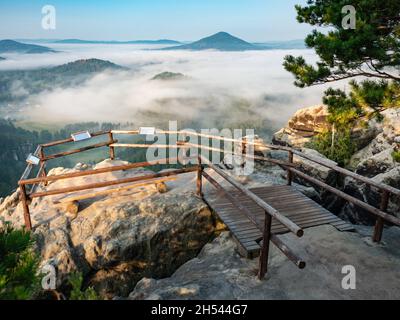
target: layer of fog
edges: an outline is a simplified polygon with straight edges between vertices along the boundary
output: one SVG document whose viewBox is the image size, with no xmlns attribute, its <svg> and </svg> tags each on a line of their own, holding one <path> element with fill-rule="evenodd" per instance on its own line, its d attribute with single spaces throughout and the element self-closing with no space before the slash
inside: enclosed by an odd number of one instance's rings
<svg viewBox="0 0 400 320">
<path fill-rule="evenodd" d="M 0 68 L 11 68 L 16 65 L 20 68 L 30 68 L 57 65 L 83 58 L 97 58 L 111 61 L 122 66 L 130 67 L 130 71 L 114 72 L 106 72 L 97 75 L 79 87 L 60 89 L 43 93 L 30 99 L 28 109 L 24 108 L 21 115 L 30 121 L 45 123 L 68 123 L 88 121 L 132 122 L 141 125 L 166 124 L 168 120 L 182 120 L 186 123 L 199 123 L 202 127 L 243 125 L 249 126 L 253 120 L 254 127 L 271 126 L 273 130 L 282 126 L 297 109 L 307 106 L 320 104 L 322 95 L 326 87 L 321 86 L 304 89 L 296 88 L 293 84 L 294 79 L 281 65 L 286 54 L 302 55 L 309 61 L 315 61 L 317 56 L 310 50 L 281 50 L 246 52 L 210 52 L 166 51 L 146 50 L 142 47 L 126 45 L 60 45 L 52 47 L 63 52 L 55 54 L 21 55 L 12 57 L 0 64 Z M 184 73 L 188 78 L 180 81 L 151 81 L 152 76 L 165 71 Z"/>
</svg>

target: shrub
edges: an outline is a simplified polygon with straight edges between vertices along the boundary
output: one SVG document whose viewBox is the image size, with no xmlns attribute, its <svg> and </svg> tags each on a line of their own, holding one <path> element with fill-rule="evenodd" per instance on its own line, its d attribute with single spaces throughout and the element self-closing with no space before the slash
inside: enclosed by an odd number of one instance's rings
<svg viewBox="0 0 400 320">
<path fill-rule="evenodd" d="M 400 162 L 400 151 L 394 151 L 392 154 L 393 160 L 397 162 Z"/>
<path fill-rule="evenodd" d="M 88 287 L 88 288 L 84 290 L 82 289 L 83 277 L 82 273 L 78 272 L 74 273 L 72 273 L 69 278 L 69 282 L 72 287 L 70 294 L 69 300 L 99 300 L 99 297 L 95 291 L 92 287 Z"/>
<path fill-rule="evenodd" d="M 39 260 L 32 248 L 34 242 L 31 233 L 23 229 L 19 230 L 13 229 L 9 223 L 0 229 L 0 299 L 15 300 L 24 300 L 31 299 L 35 293 L 39 288 L 39 283 L 38 270 Z"/>
<path fill-rule="evenodd" d="M 323 132 L 312 138 L 310 142 L 306 144 L 306 147 L 314 149 L 328 158 L 336 162 L 341 166 L 345 166 L 349 161 L 351 157 L 355 152 L 357 147 L 351 138 L 351 134 L 350 130 L 342 130 L 335 133 L 335 138 L 332 144 L 332 132 L 327 130 Z"/>
</svg>

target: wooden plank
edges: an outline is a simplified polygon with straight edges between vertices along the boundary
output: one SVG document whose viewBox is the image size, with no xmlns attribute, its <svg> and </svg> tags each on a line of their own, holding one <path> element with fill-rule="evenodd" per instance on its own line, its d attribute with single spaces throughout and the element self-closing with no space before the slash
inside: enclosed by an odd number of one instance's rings
<svg viewBox="0 0 400 320">
<path fill-rule="evenodd" d="M 279 220 L 283 224 L 288 227 L 288 229 L 299 237 L 301 237 L 304 233 L 302 229 L 286 217 L 281 213 L 272 207 L 262 199 L 258 197 L 249 190 L 243 187 L 243 185 L 239 183 L 233 178 L 224 171 L 219 168 L 212 163 L 205 157 L 201 156 L 202 161 L 206 164 L 241 192 L 246 195 L 253 200 L 264 210 L 270 215 L 274 218 Z"/>
<path fill-rule="evenodd" d="M 351 226 L 297 190 L 290 186 L 270 186 L 250 189 L 250 191 L 302 228 L 307 228 L 327 224 L 331 224 L 339 230 L 345 230 L 352 229 Z M 264 223 L 264 212 L 253 200 L 239 192 L 234 191 L 230 194 L 248 211 L 252 213 L 254 217 L 259 223 L 257 228 L 229 199 L 222 195 L 210 201 L 212 207 L 236 238 L 237 242 L 241 244 L 242 249 L 246 250 L 247 246 L 263 238 L 259 226 Z M 273 234 L 282 234 L 290 231 L 276 219 L 272 219 L 272 230 Z M 260 247 L 258 244 L 258 251 Z"/>
</svg>

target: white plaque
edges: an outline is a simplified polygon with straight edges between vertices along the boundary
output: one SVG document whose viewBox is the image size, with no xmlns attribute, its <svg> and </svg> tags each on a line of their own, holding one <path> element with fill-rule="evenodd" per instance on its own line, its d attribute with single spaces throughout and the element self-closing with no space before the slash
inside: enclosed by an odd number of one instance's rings
<svg viewBox="0 0 400 320">
<path fill-rule="evenodd" d="M 139 132 L 140 135 L 155 135 L 156 131 L 155 127 L 140 127 Z"/>
<path fill-rule="evenodd" d="M 32 154 L 29 154 L 26 160 L 27 163 L 34 165 L 38 165 L 40 163 L 40 159 Z"/>
<path fill-rule="evenodd" d="M 71 134 L 72 139 L 76 142 L 86 140 L 91 138 L 91 134 L 87 131 L 81 131 L 83 132 L 79 132 Z"/>
</svg>

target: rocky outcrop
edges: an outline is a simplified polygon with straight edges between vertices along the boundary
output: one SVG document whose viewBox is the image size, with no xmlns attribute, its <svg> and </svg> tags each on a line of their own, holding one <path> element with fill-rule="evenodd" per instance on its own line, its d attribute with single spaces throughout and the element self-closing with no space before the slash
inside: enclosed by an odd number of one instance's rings
<svg viewBox="0 0 400 320">
<path fill-rule="evenodd" d="M 399 188 L 400 184 L 400 178 L 398 174 L 399 163 L 393 158 L 393 153 L 400 150 L 400 109 L 390 108 L 382 113 L 384 120 L 380 122 L 371 119 L 366 126 L 361 124 L 352 129 L 352 139 L 356 142 L 358 149 L 349 162 L 348 169 L 368 178 Z M 275 134 L 273 139 L 274 143 L 291 146 L 299 149 L 304 153 L 321 158 L 326 158 L 314 150 L 304 148 L 305 144 L 316 134 L 329 127 L 327 120 L 328 111 L 326 107 L 312 107 L 299 110 L 289 121 L 287 126 Z M 332 170 L 295 156 L 296 162 L 300 170 L 329 184 L 343 190 L 347 193 L 372 205 L 379 208 L 381 195 L 376 190 L 350 178 L 343 179 Z M 373 224 L 376 219 L 362 209 L 347 203 L 341 199 L 321 189 L 315 188 L 319 194 L 320 203 L 325 207 L 345 219 L 354 223 Z M 399 200 L 392 196 L 388 211 L 394 215 L 398 216 L 400 211 Z M 308 182 L 301 179 L 295 178 L 298 183 L 309 186 Z"/>
<path fill-rule="evenodd" d="M 374 188 L 368 186 L 364 183 L 355 180 L 355 179 L 349 177 L 345 179 L 344 187 L 344 191 L 349 194 L 370 204 L 375 207 L 379 208 L 381 201 L 381 193 Z M 354 223 L 359 223 L 369 225 L 375 224 L 376 217 L 371 216 L 368 212 L 358 207 L 348 203 L 344 203 L 343 207 L 340 212 L 339 216 Z M 379 183 L 390 185 L 396 188 L 400 189 L 400 166 L 396 166 L 396 167 L 386 172 L 377 175 L 371 178 L 373 180 Z M 395 216 L 400 217 L 400 201 L 399 197 L 391 196 L 387 212 L 388 212 Z"/>
<path fill-rule="evenodd" d="M 367 146 L 356 153 L 352 158 L 350 162 L 350 169 L 377 182 L 387 184 L 400 189 L 400 163 L 396 162 L 392 156 L 392 152 L 400 150 L 400 110 L 396 109 L 389 109 L 383 112 L 384 119 L 381 125 L 383 130 Z M 344 183 L 344 191 L 376 207 L 379 207 L 381 195 L 377 190 L 348 177 Z M 363 210 L 350 204 L 345 204 L 342 209 L 340 215 L 354 222 L 359 222 L 367 224 L 373 224 L 376 220 Z M 390 197 L 388 212 L 400 218 L 400 199 L 397 197 Z"/>
<path fill-rule="evenodd" d="M 357 233 L 342 233 L 330 226 L 321 226 L 305 230 L 305 235 L 301 240 L 290 234 L 280 236 L 293 250 L 307 262 L 306 269 L 298 270 L 275 246 L 271 246 L 268 274 L 265 280 L 259 281 L 256 276 L 258 261 L 241 258 L 237 252 L 235 243 L 228 233 L 224 233 L 211 243 L 206 245 L 198 256 L 182 266 L 169 278 L 157 280 L 149 278 L 142 279 L 130 295 L 130 299 L 138 300 L 149 299 L 153 300 L 168 299 L 186 300 L 209 299 L 327 299 L 400 299 L 400 290 L 398 283 L 400 272 L 397 266 L 400 262 L 399 240 L 400 229 L 394 227 L 385 231 L 386 246 L 376 246 L 371 244 L 368 239 Z M 342 285 L 343 277 L 342 268 L 349 265 L 354 266 L 356 270 L 356 290 L 343 290 Z M 366 235 L 373 231 L 368 229 Z"/>
<path fill-rule="evenodd" d="M 273 135 L 273 143 L 293 147 L 302 147 L 315 135 L 329 128 L 329 125 L 327 121 L 328 111 L 327 106 L 321 105 L 298 110 L 290 120 L 286 126 Z"/>
<path fill-rule="evenodd" d="M 336 185 L 337 178 L 337 174 L 334 170 L 302 157 L 295 154 L 293 160 L 299 170 L 306 173 L 311 176 L 316 178 L 331 185 Z M 328 164 L 333 165 L 337 165 L 337 163 L 327 158 L 315 150 L 307 148 L 301 148 L 300 151 L 304 154 Z"/>
<path fill-rule="evenodd" d="M 304 147 L 316 135 L 326 130 L 331 130 L 331 125 L 328 121 L 329 112 L 328 107 L 324 105 L 309 107 L 298 110 L 291 118 L 286 126 L 274 134 L 272 139 L 275 144 L 299 148 Z M 382 130 L 382 125 L 374 120 L 371 120 L 367 126 L 361 124 L 356 126 L 352 131 L 351 136 L 356 143 L 359 150 L 368 145 Z M 397 125 L 394 122 L 393 125 Z"/>
<path fill-rule="evenodd" d="M 37 244 L 37 248 L 41 255 L 42 265 L 49 264 L 56 266 L 58 286 L 62 288 L 69 273 L 73 271 L 81 271 L 84 275 L 85 283 L 92 285 L 103 297 L 111 298 L 117 295 L 127 296 L 138 280 L 145 276 L 166 277 L 170 275 L 181 265 L 198 254 L 199 250 L 213 237 L 214 227 L 214 219 L 207 205 L 188 188 L 180 188 L 171 184 L 169 191 L 162 193 L 153 185 L 122 191 L 111 195 L 92 198 L 80 202 L 78 215 L 69 215 L 65 210 L 65 206 L 57 203 L 61 199 L 57 196 L 35 199 L 31 205 L 31 212 Z M 41 189 L 53 190 L 62 187 L 145 174 L 148 170 L 139 169 L 120 172 L 116 172 L 54 182 Z M 17 193 L 2 202 L 0 215 L 3 219 L 18 225 L 22 224 L 22 211 L 17 199 Z M 91 166 L 79 165 L 72 169 L 57 168 L 51 171 L 50 175 L 86 170 Z M 93 167 L 98 168 L 115 165 L 120 165 L 127 162 L 107 160 Z"/>
</svg>

